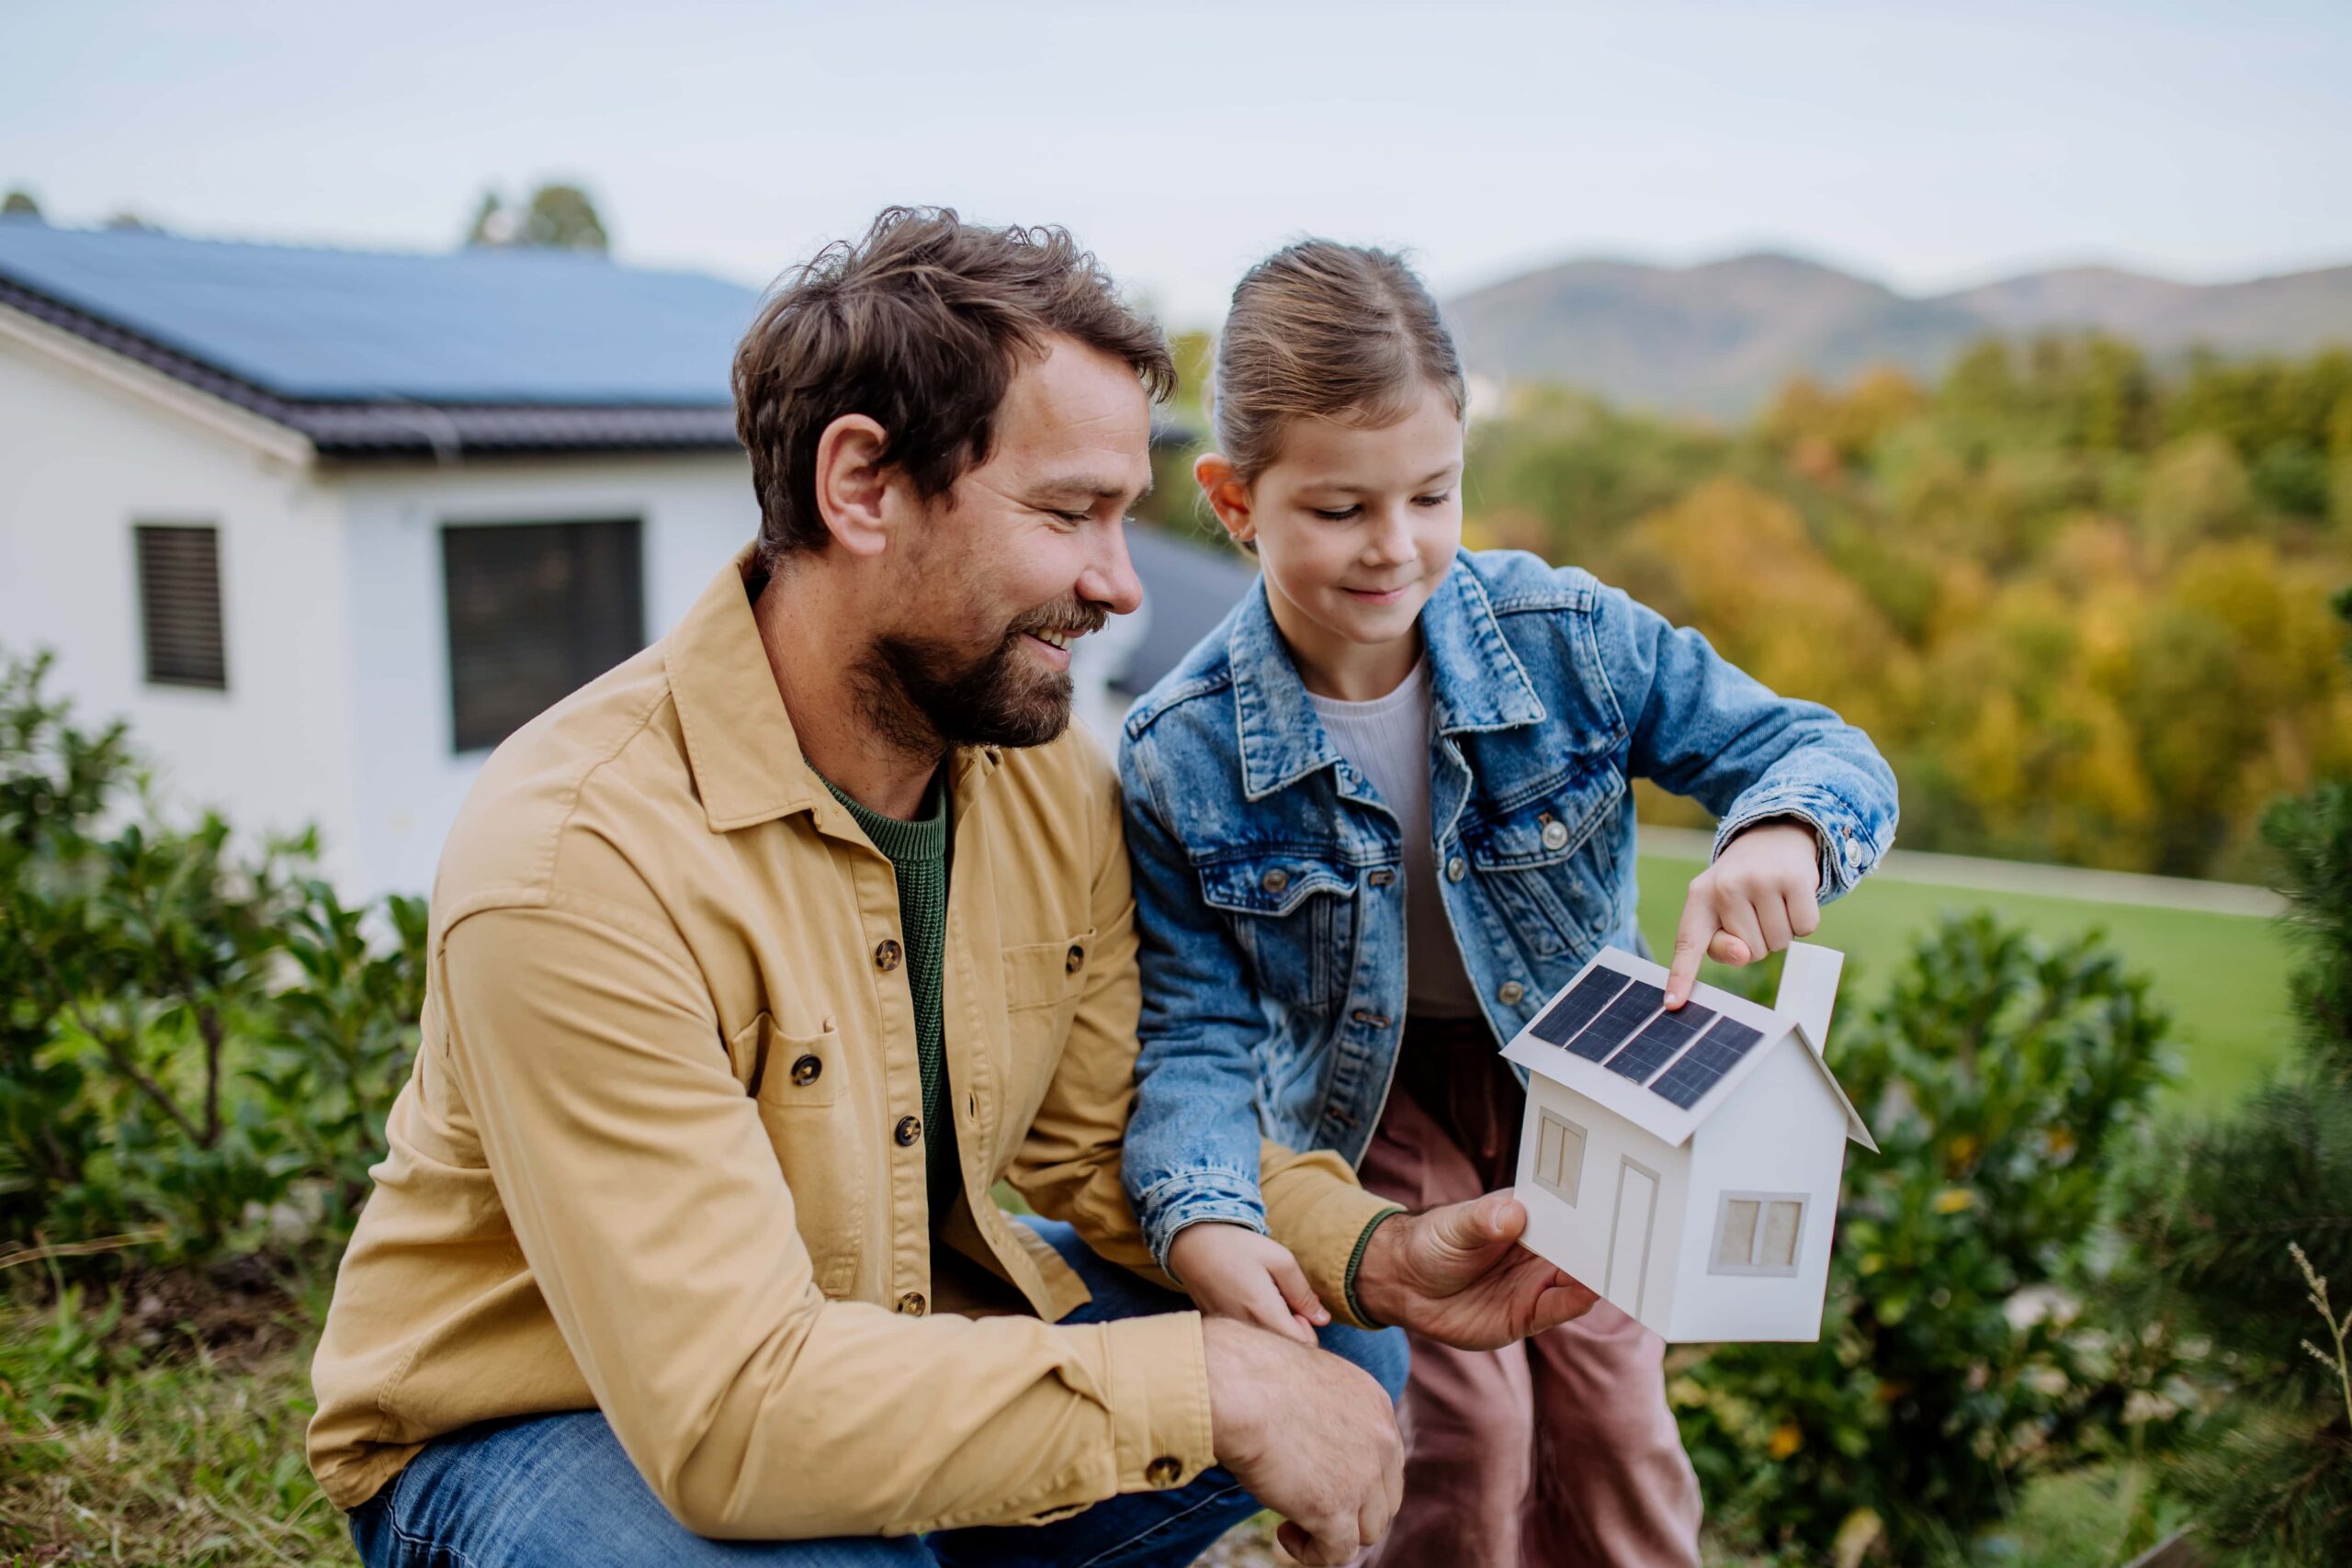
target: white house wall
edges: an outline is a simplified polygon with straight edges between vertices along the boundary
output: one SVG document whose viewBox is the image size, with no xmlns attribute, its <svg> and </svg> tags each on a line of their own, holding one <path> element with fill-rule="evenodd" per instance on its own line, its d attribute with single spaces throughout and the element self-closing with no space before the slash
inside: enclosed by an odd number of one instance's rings
<svg viewBox="0 0 2352 1568">
<path fill-rule="evenodd" d="M 346 583 L 356 715 L 348 761 L 357 778 L 353 822 L 367 892 L 428 892 L 442 840 L 486 752 L 453 752 L 441 530 L 446 524 L 540 523 L 631 517 L 641 518 L 647 636 L 662 637 L 739 548 L 757 535 L 758 516 L 746 458 L 725 455 L 619 459 L 513 461 L 345 468 L 338 479 L 350 523 Z"/>
<path fill-rule="evenodd" d="M 330 873 L 350 875 L 351 760 L 344 736 L 349 707 L 339 501 L 306 474 L 297 441 L 279 436 L 274 453 L 234 434 L 246 417 L 224 405 L 209 412 L 198 395 L 167 386 L 141 391 L 143 369 L 106 367 L 95 351 L 45 348 L 46 333 L 0 332 L 0 647 L 19 654 L 42 646 L 55 650 L 54 690 L 74 696 L 85 717 L 124 716 L 173 807 L 220 807 L 240 829 L 256 832 L 318 824 L 328 841 Z M 227 690 L 213 691 L 147 684 L 132 530 L 135 523 L 204 524 L 219 528 Z"/>
<path fill-rule="evenodd" d="M 1817 1336 L 1847 1134 L 1844 1113 L 1803 1055 L 1807 1048 L 1791 1034 L 1770 1048 L 1770 1055 L 1703 1123 L 1690 1145 L 1689 1227 L 1680 1243 L 1676 1304 L 1668 1337 L 1675 1342 L 1814 1340 Z M 1710 1274 L 1719 1198 L 1726 1190 L 1808 1194 L 1793 1276 Z"/>
<path fill-rule="evenodd" d="M 1612 1303 L 1662 1333 L 1676 1293 L 1674 1266 L 1682 1244 L 1689 1150 L 1670 1146 L 1612 1111 L 1544 1077 L 1532 1074 L 1529 1099 L 1539 1113 L 1549 1109 L 1587 1131 L 1577 1205 L 1572 1210 L 1534 1179 L 1539 1145 L 1532 1119 L 1522 1139 L 1516 1190 L 1530 1215 L 1527 1244 L 1591 1289 L 1606 1292 Z M 1655 1219 L 1641 1283 L 1611 1280 L 1609 1264 L 1623 1166 L 1628 1156 L 1657 1179 Z"/>
</svg>

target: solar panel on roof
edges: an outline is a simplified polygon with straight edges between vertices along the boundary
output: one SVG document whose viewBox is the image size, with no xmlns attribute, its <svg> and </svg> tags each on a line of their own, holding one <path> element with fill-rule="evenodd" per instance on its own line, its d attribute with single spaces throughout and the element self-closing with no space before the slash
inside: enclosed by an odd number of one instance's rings
<svg viewBox="0 0 2352 1568">
<path fill-rule="evenodd" d="M 1660 987 L 1637 980 L 1631 981 L 1583 1032 L 1567 1043 L 1566 1048 L 1575 1055 L 1595 1062 L 1602 1061 L 1627 1040 L 1663 1006 L 1664 993 Z"/>
<path fill-rule="evenodd" d="M 1684 1050 L 1718 1015 L 1713 1010 L 1688 1002 L 1678 1011 L 1662 1011 L 1624 1047 L 1604 1064 L 1609 1069 L 1640 1084 Z"/>
<path fill-rule="evenodd" d="M 1627 976 L 1606 967 L 1595 967 L 1565 993 L 1532 1027 L 1532 1032 L 1553 1044 L 1563 1045 L 1600 1012 L 1603 1006 L 1623 987 Z"/>
<path fill-rule="evenodd" d="M 1651 1090 L 1681 1109 L 1689 1110 L 1764 1038 L 1760 1031 L 1728 1018 L 1722 1018 L 1649 1087 Z"/>
</svg>

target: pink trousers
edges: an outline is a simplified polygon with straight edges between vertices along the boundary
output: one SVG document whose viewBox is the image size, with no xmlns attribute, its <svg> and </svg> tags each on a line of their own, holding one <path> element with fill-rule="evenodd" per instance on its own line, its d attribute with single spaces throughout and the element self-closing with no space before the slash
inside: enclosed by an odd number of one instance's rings
<svg viewBox="0 0 2352 1568">
<path fill-rule="evenodd" d="M 1698 1568 L 1699 1488 L 1664 1395 L 1663 1341 L 1608 1303 L 1600 1303 L 1584 1317 L 1498 1352 L 1464 1352 L 1415 1337 L 1402 1419 L 1408 1448 L 1404 1504 L 1388 1535 L 1367 1561 L 1393 1568 Z M 1466 1200 L 1513 1183 L 1524 1094 L 1480 1023 L 1413 1021 L 1406 1032 L 1396 1086 L 1359 1173 L 1365 1189 L 1417 1209 Z"/>
</svg>

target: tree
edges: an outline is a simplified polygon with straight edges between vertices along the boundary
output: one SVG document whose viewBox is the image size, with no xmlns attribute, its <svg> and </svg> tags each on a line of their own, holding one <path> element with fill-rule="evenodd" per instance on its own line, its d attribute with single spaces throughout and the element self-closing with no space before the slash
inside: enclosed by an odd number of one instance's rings
<svg viewBox="0 0 2352 1568">
<path fill-rule="evenodd" d="M 580 186 L 563 183 L 546 183 L 537 186 L 520 210 L 503 201 L 495 190 L 486 190 L 478 205 L 465 243 L 470 247 L 562 249 L 605 254 L 609 249 L 609 237 L 591 197 Z"/>
<path fill-rule="evenodd" d="M 20 186 L 10 188 L 4 197 L 0 197 L 0 215 L 41 218 L 41 212 L 37 201 L 28 190 Z"/>
<path fill-rule="evenodd" d="M 2122 1211 L 2146 1265 L 2158 1310 L 2212 1344 L 2211 1363 L 2229 1377 L 2221 1403 L 2171 1474 L 2172 1485 L 2195 1506 L 2203 1537 L 2246 1564 L 2339 1564 L 2352 1561 L 2352 1371 L 2346 1355 L 2352 1323 L 2352 780 L 2336 779 L 2275 806 L 2263 825 L 2309 957 L 2293 987 L 2300 1041 L 2288 1067 L 2230 1112 L 2177 1129 L 2154 1148 Z M 2352 624 L 2352 592 L 2335 599 L 2336 614 Z"/>
</svg>

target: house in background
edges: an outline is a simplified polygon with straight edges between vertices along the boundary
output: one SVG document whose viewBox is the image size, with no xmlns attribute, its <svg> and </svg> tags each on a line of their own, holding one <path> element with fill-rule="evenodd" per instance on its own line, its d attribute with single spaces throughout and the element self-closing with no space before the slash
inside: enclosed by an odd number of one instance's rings
<svg viewBox="0 0 2352 1568">
<path fill-rule="evenodd" d="M 746 459 L 736 444 L 728 380 L 732 348 L 756 307 L 756 291 L 705 276 L 628 268 L 554 251 L 388 254 L 192 241 L 152 232 L 71 231 L 0 219 L 0 647 L 57 650 L 56 679 L 87 716 L 125 716 L 172 801 L 220 806 L 242 829 L 322 828 L 331 870 L 351 896 L 427 889 L 443 833 L 486 750 L 526 718 L 656 637 L 757 527 Z"/>
<path fill-rule="evenodd" d="M 756 310 L 757 291 L 705 276 L 627 268 L 600 257 L 542 250 L 396 254 L 196 241 L 149 231 L 81 231 L 0 217 L 0 650 L 55 649 L 55 682 L 87 718 L 125 716 L 170 802 L 221 807 L 242 829 L 322 829 L 329 870 L 349 897 L 427 889 L 446 829 L 488 750 L 531 716 L 660 636 L 758 526 L 747 460 L 736 443 L 729 375 L 734 346 Z M 1112 691 L 1136 660 L 1173 659 L 1247 587 L 1247 569 L 1136 528 L 1137 565 L 1159 619 L 1117 621 L 1079 671 L 1079 711 L 1109 738 L 1126 700 Z"/>
<path fill-rule="evenodd" d="M 1843 956 L 1826 948 L 1797 942 L 1788 949 L 1780 993 L 1770 1009 L 1702 984 L 1680 1010 L 1663 1010 L 1665 968 L 1617 949 L 1604 949 L 1503 1051 L 1529 1074 L 1516 1191 L 1530 1213 L 1525 1244 L 1670 1342 L 1817 1340 L 1846 1143 L 1877 1151 L 1868 1131 L 1821 1056 Z"/>
</svg>

